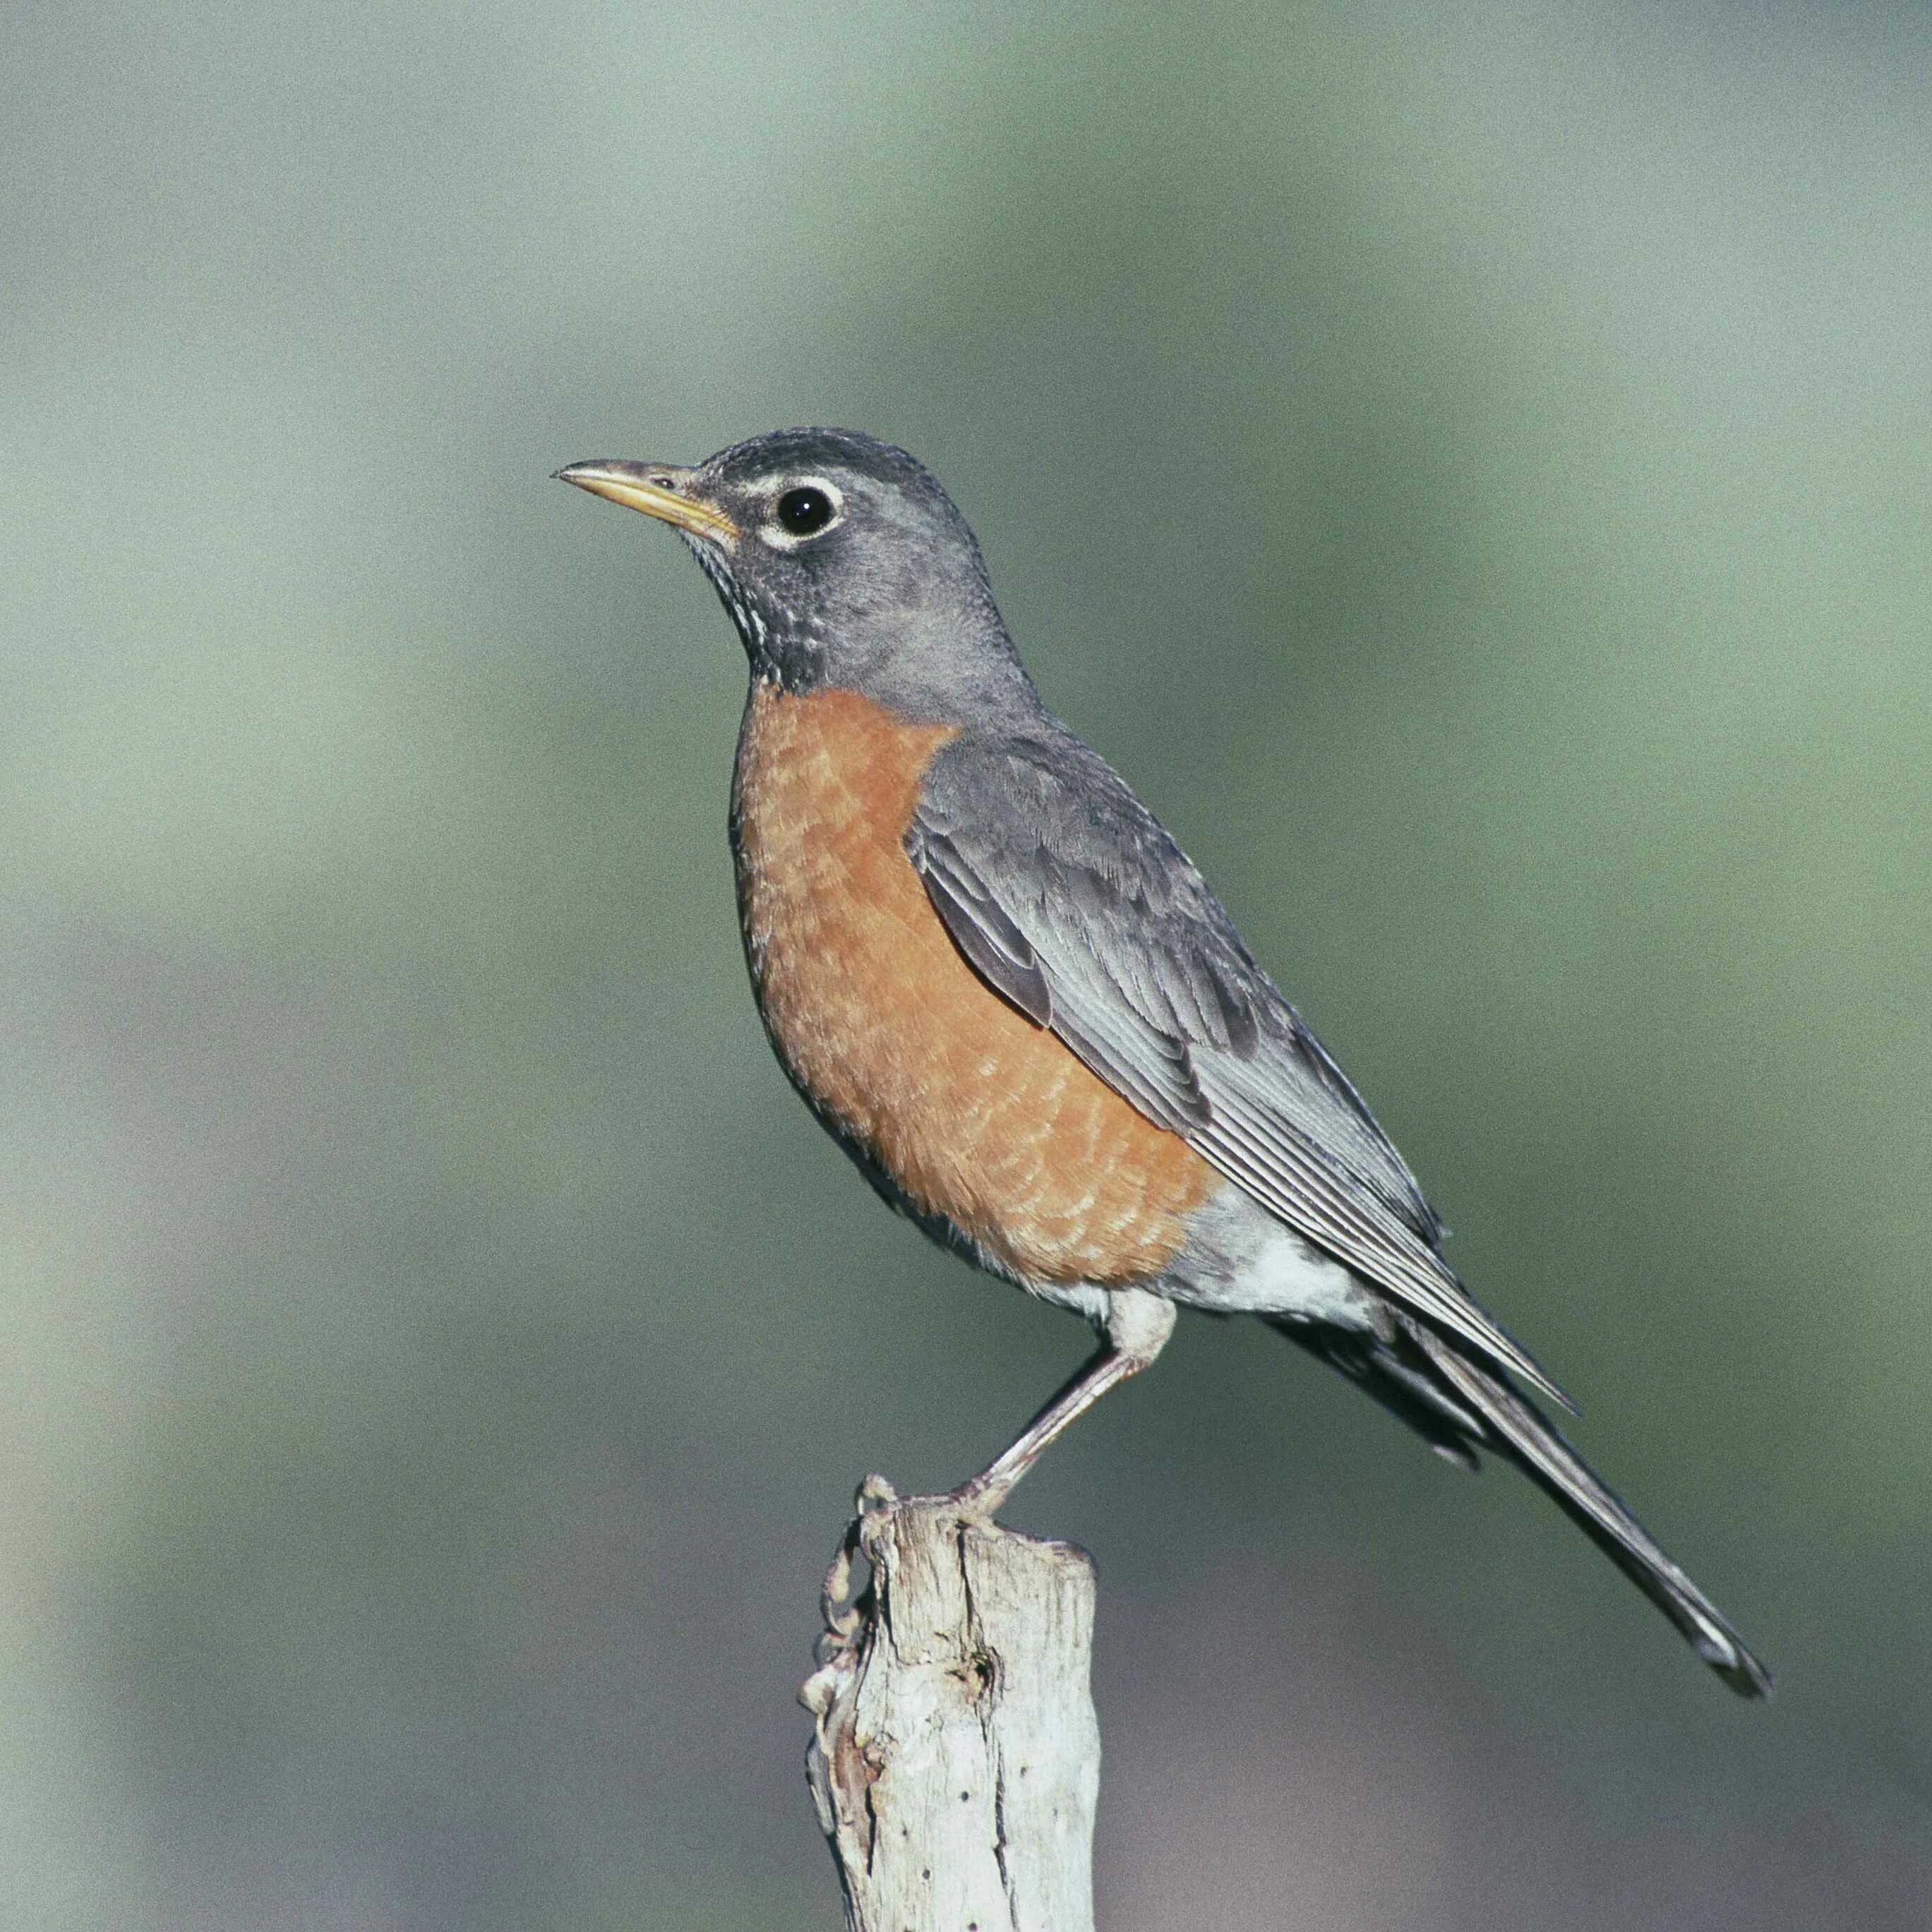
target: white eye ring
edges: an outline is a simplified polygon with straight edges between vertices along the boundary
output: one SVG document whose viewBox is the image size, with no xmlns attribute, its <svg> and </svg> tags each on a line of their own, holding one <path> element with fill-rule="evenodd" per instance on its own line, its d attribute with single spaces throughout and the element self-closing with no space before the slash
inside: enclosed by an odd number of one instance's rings
<svg viewBox="0 0 1932 1932">
<path fill-rule="evenodd" d="M 844 499 L 840 490 L 822 478 L 806 476 L 788 480 L 771 496 L 771 514 L 760 530 L 760 538 L 772 548 L 792 550 L 835 526 L 842 518 Z"/>
</svg>

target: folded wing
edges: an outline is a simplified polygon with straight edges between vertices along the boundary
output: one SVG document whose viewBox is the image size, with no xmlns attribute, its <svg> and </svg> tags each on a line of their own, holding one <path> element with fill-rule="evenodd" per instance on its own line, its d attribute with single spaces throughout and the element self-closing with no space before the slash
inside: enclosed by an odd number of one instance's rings
<svg viewBox="0 0 1932 1932">
<path fill-rule="evenodd" d="M 1020 741 L 956 740 L 934 759 L 905 842 L 930 898 L 964 957 L 1015 1007 L 1059 1036 L 1093 1071 L 1154 1121 L 1176 1133 L 1268 1210 L 1432 1324 L 1462 1339 L 1561 1403 L 1568 1398 L 1464 1290 L 1439 1252 L 1443 1230 L 1409 1172 L 1352 1085 L 1251 956 L 1195 867 L 1108 765 L 1072 734 L 1044 731 Z"/>
</svg>

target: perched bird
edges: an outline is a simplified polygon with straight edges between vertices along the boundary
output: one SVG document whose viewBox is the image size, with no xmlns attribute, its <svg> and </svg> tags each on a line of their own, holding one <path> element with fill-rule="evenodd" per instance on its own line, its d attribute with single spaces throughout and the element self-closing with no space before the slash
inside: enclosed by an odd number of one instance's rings
<svg viewBox="0 0 1932 1932">
<path fill-rule="evenodd" d="M 1100 1350 L 1006 1451 L 953 1495 L 963 1513 L 990 1515 L 1050 1442 L 1109 1388 L 1154 1362 L 1183 1306 L 1256 1315 L 1355 1382 L 1450 1460 L 1473 1469 L 1482 1448 L 1516 1462 L 1600 1545 L 1734 1690 L 1762 1697 L 1771 1679 L 1725 1618 L 1590 1470 L 1520 1385 L 1569 1408 L 1559 1389 L 1466 1292 L 1442 1255 L 1443 1227 L 1363 1100 L 1254 958 L 1194 866 L 1118 775 L 1045 706 L 1000 619 L 975 537 L 939 482 L 905 452 L 858 433 L 808 428 L 754 437 L 691 466 L 620 460 L 577 463 L 560 479 L 674 526 L 716 586 L 748 654 L 751 682 L 733 778 L 730 826 L 745 947 L 760 1016 L 780 1062 L 809 1107 L 883 1197 L 944 1246 L 1094 1324 Z"/>
</svg>

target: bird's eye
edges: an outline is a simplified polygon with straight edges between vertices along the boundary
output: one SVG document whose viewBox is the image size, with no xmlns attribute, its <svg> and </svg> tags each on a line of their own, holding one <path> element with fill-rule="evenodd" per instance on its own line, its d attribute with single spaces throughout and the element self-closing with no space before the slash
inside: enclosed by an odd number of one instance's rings
<svg viewBox="0 0 1932 1932">
<path fill-rule="evenodd" d="M 830 496 L 823 489 L 802 485 L 785 490 L 777 500 L 776 515 L 779 524 L 789 534 L 802 538 L 824 528 L 832 519 L 836 507 Z"/>
</svg>

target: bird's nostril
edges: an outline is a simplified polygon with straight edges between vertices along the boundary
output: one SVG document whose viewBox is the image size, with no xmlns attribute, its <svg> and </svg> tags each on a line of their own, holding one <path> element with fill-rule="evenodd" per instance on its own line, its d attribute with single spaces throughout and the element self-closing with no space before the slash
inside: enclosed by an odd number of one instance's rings
<svg viewBox="0 0 1932 1932">
<path fill-rule="evenodd" d="M 654 486 L 668 490 L 676 488 L 674 479 L 668 474 L 656 474 L 650 477 L 649 481 Z"/>
</svg>

